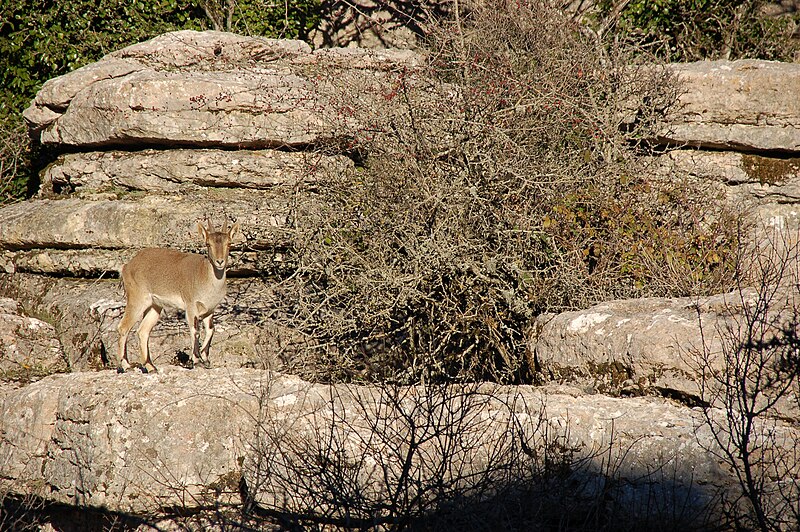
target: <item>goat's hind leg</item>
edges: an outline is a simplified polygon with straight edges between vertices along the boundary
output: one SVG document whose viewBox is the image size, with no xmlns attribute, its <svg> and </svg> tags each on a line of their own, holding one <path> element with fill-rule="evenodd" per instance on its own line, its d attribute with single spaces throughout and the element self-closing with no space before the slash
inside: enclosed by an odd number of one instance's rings
<svg viewBox="0 0 800 532">
<path fill-rule="evenodd" d="M 127 354 L 127 339 L 132 328 L 141 317 L 150 304 L 144 301 L 132 301 L 128 300 L 123 316 L 117 328 L 119 334 L 118 347 L 118 360 L 117 373 L 123 373 L 131 367 Z"/>
<path fill-rule="evenodd" d="M 129 313 L 126 308 L 125 313 L 117 328 L 119 336 L 118 345 L 118 358 L 117 373 L 123 373 L 131 367 L 127 357 L 127 337 L 135 322 L 135 320 L 131 318 Z"/>
<path fill-rule="evenodd" d="M 158 371 L 151 359 L 149 347 L 149 339 L 151 331 L 159 319 L 161 314 L 161 308 L 153 304 L 146 312 L 144 316 L 137 332 L 140 344 L 141 356 L 142 364 L 141 368 L 144 373 L 148 372 L 148 364 L 154 373 Z"/>
</svg>

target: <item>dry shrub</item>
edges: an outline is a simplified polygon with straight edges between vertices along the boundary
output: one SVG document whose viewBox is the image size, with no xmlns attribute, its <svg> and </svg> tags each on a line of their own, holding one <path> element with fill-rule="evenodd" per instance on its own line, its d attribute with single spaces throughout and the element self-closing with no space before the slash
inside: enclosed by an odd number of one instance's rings
<svg viewBox="0 0 800 532">
<path fill-rule="evenodd" d="M 588 448 L 570 435 L 570 423 L 559 416 L 548 418 L 547 398 L 524 397 L 492 385 L 475 384 L 407 386 L 339 386 L 305 398 L 298 400 L 299 411 L 276 411 L 268 389 L 260 396 L 255 435 L 249 436 L 241 486 L 245 524 L 259 530 L 276 524 L 283 530 L 544 530 L 578 531 L 583 530 L 700 530 L 713 497 L 692 482 L 684 483 L 669 475 L 673 465 L 651 464 L 654 469 L 630 476 L 630 459 L 636 444 L 614 435 L 600 448 Z M 307 409 L 316 401 L 318 409 Z"/>
<path fill-rule="evenodd" d="M 722 512 L 742 530 L 797 530 L 800 525 L 800 444 L 797 437 L 800 396 L 800 236 L 796 230 L 778 228 L 762 236 L 756 249 L 748 249 L 739 258 L 736 286 L 727 304 L 718 312 L 722 318 L 711 327 L 702 328 L 702 345 L 688 355 L 699 379 L 701 400 L 710 407 L 702 409 L 704 421 L 713 439 L 707 451 L 726 467 L 736 486 L 725 493 L 722 502 Z"/>
<path fill-rule="evenodd" d="M 699 192 L 657 176 L 644 164 L 647 144 L 665 111 L 675 102 L 680 87 L 666 69 L 634 62 L 622 50 L 609 51 L 556 9 L 542 2 L 502 2 L 461 14 L 430 35 L 427 65 L 388 74 L 389 82 L 364 80 L 351 99 L 337 104 L 343 119 L 361 124 L 361 135 L 353 141 L 353 152 L 366 157 L 357 176 L 333 180 L 320 186 L 322 213 L 304 220 L 296 236 L 298 276 L 304 283 L 291 320 L 316 339 L 319 348 L 300 372 L 323 379 L 457 380 L 486 379 L 507 382 L 525 381 L 524 351 L 526 328 L 536 313 L 583 307 L 607 298 L 652 295 L 684 295 L 685 290 L 714 291 L 730 279 L 724 256 L 735 246 L 735 235 L 726 229 L 729 217 Z M 651 267 L 669 261 L 667 270 Z"/>
</svg>

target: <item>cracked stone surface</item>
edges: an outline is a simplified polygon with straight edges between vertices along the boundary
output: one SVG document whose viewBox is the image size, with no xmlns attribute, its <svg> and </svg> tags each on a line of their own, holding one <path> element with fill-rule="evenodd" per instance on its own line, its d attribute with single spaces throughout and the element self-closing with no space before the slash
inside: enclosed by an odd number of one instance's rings
<svg viewBox="0 0 800 532">
<path fill-rule="evenodd" d="M 169 508 L 190 509 L 238 501 L 239 481 L 243 477 L 255 500 L 267 505 L 276 498 L 303 501 L 305 482 L 282 483 L 280 472 L 305 470 L 311 456 L 326 457 L 333 452 L 360 469 L 351 479 L 367 494 L 396 473 L 391 447 L 412 437 L 401 416 L 386 416 L 398 409 L 418 417 L 417 427 L 436 426 L 423 388 L 396 389 L 307 383 L 293 376 L 248 369 L 190 370 L 170 367 L 157 374 L 90 372 L 55 375 L 0 396 L 0 486 L 17 493 L 34 493 L 52 501 L 146 514 Z M 567 445 L 576 448 L 598 472 L 604 467 L 598 456 L 613 460 L 623 477 L 633 479 L 651 472 L 655 455 L 677 486 L 723 487 L 731 480 L 724 465 L 706 452 L 712 435 L 703 425 L 698 411 L 655 398 L 614 398 L 543 388 L 484 385 L 441 396 L 445 409 L 474 412 L 460 421 L 460 442 L 471 452 L 451 455 L 459 475 L 477 471 L 505 445 L 511 445 L 508 428 L 516 425 L 535 443 L 542 430 L 541 419 Z M 433 439 L 415 455 L 414 470 L 435 467 L 441 449 Z M 796 429 L 780 423 L 770 428 L 787 443 L 798 436 Z M 264 478 L 265 458 L 276 475 Z M 619 443 L 612 457 L 607 455 L 610 442 Z"/>
</svg>

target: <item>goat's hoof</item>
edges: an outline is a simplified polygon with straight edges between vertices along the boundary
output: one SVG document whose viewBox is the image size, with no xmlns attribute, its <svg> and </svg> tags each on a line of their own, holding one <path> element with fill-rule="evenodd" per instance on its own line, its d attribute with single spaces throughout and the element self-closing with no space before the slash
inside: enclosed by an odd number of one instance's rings
<svg viewBox="0 0 800 532">
<path fill-rule="evenodd" d="M 121 367 L 123 366 L 119 366 L 116 368 L 116 372 L 119 374 L 121 374 L 125 373 L 125 368 Z"/>
<path fill-rule="evenodd" d="M 201 366 L 205 369 L 210 369 L 211 367 L 210 361 L 206 360 L 201 360 L 200 362 Z"/>
<path fill-rule="evenodd" d="M 144 366 L 141 366 L 140 369 L 143 374 L 145 374 L 149 373 L 148 369 Z"/>
</svg>

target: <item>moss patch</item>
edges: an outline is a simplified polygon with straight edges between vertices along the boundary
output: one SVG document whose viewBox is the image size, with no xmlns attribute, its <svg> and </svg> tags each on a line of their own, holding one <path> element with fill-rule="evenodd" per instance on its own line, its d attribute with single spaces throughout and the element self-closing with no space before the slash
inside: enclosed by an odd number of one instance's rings
<svg viewBox="0 0 800 532">
<path fill-rule="evenodd" d="M 562 384 L 588 384 L 597 392 L 612 396 L 629 395 L 643 395 L 649 384 L 646 378 L 640 378 L 635 390 L 629 386 L 633 376 L 633 369 L 618 361 L 598 363 L 588 362 L 588 371 L 571 366 L 550 365 L 544 370 L 540 368 L 534 375 L 534 383 L 541 386 L 549 382 L 556 382 Z"/>
<path fill-rule="evenodd" d="M 752 180 L 756 181 L 762 184 L 775 185 L 780 185 L 784 184 L 792 178 L 800 175 L 800 158 L 777 159 L 754 155 L 746 154 L 742 156 L 742 168 Z"/>
<path fill-rule="evenodd" d="M 237 471 L 232 471 L 217 477 L 219 478 L 208 487 L 215 493 L 217 497 L 224 493 L 237 493 L 242 479 L 241 473 Z"/>
<path fill-rule="evenodd" d="M 594 386 L 599 392 L 613 395 L 617 394 L 625 382 L 632 378 L 633 372 L 630 368 L 619 362 L 615 361 L 596 364 L 590 363 L 590 373 L 594 381 Z"/>
</svg>

